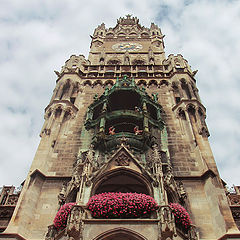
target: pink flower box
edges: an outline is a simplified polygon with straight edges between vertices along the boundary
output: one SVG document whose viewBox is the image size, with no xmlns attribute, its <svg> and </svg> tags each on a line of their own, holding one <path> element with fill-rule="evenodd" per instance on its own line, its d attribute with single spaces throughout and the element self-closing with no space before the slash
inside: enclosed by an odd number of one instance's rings
<svg viewBox="0 0 240 240">
<path fill-rule="evenodd" d="M 188 213 L 185 208 L 180 205 L 181 204 L 175 203 L 170 203 L 169 206 L 170 207 L 175 218 L 176 225 L 177 224 L 178 224 L 186 230 L 189 229 L 189 228 L 192 223 L 192 222 Z"/>
<path fill-rule="evenodd" d="M 67 203 L 63 205 L 59 210 L 56 215 L 54 219 L 53 225 L 58 229 L 62 229 L 66 227 L 67 221 L 68 216 L 72 208 L 76 203 Z"/>
<path fill-rule="evenodd" d="M 117 192 L 119 193 L 111 192 L 103 193 L 92 196 L 89 200 L 87 205 L 87 209 L 91 212 L 93 218 L 107 218 L 111 219 L 114 218 L 136 218 L 145 217 L 149 216 L 151 212 L 155 211 L 157 208 L 157 204 L 152 197 L 145 194 L 131 193 L 125 193 Z"/>
</svg>

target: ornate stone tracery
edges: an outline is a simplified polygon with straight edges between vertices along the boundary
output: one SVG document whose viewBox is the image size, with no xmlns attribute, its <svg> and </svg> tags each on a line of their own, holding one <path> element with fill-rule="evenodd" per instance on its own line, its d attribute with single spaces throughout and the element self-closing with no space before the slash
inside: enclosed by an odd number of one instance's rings
<svg viewBox="0 0 240 240">
<path fill-rule="evenodd" d="M 67 226 L 67 230 L 66 228 L 67 235 L 69 238 L 69 239 L 73 238 L 74 239 L 83 240 L 84 221 L 83 221 L 85 218 L 85 211 L 84 207 L 79 205 L 75 205 L 71 210 L 70 217 L 69 215 Z"/>
</svg>

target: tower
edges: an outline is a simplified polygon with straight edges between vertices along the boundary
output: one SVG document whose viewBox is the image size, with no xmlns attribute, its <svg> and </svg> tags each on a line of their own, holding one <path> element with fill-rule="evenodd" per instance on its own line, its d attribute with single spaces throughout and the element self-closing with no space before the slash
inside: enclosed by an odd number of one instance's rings
<svg viewBox="0 0 240 240">
<path fill-rule="evenodd" d="M 40 135 L 42 139 L 40 143 L 11 220 L 7 229 L 0 237 L 4 239 L 81 239 L 108 240 L 129 239 L 133 240 L 178 239 L 236 239 L 240 236 L 234 222 L 208 141 L 209 133 L 205 122 L 206 110 L 199 98 L 195 77 L 196 71 L 192 71 L 188 63 L 181 55 L 165 57 L 163 36 L 160 29 L 154 24 L 147 28 L 140 25 L 138 18 L 128 16 L 119 19 L 115 27 L 107 29 L 103 23 L 93 33 L 88 61 L 84 56 L 71 55 L 60 72 L 55 71 L 58 76 L 52 98 L 45 110 L 45 121 Z M 54 217 L 59 210 L 57 221 L 53 224 Z"/>
</svg>

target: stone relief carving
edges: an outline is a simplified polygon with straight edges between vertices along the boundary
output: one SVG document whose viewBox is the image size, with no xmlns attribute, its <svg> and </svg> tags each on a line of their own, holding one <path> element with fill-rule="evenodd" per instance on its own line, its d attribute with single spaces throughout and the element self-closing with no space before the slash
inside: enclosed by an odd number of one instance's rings
<svg viewBox="0 0 240 240">
<path fill-rule="evenodd" d="M 73 170 L 72 177 L 70 181 L 67 185 L 66 196 L 74 189 L 79 189 L 76 201 L 80 201 L 80 203 L 83 196 L 83 192 L 84 186 L 90 187 L 91 183 L 91 178 L 93 170 L 93 166 L 94 156 L 93 146 L 91 145 L 88 151 L 84 152 L 80 152 L 80 153 L 77 157 L 77 161 L 75 162 Z"/>
<path fill-rule="evenodd" d="M 177 236 L 176 231 L 175 222 L 173 214 L 169 206 L 163 206 L 158 209 L 158 215 L 159 223 L 158 221 L 159 231 L 158 240 L 167 239 L 169 238 L 172 239 L 174 235 L 175 237 Z"/>
<path fill-rule="evenodd" d="M 62 185 L 62 187 L 58 195 L 59 208 L 63 205 L 65 204 L 66 194 L 67 187 L 67 183 L 65 181 Z"/>
<path fill-rule="evenodd" d="M 178 192 L 180 196 L 180 200 L 183 201 L 187 198 L 187 195 L 182 182 L 180 181 L 178 184 Z"/>
<path fill-rule="evenodd" d="M 130 159 L 125 153 L 121 153 L 115 160 L 117 166 L 129 166 Z"/>
<path fill-rule="evenodd" d="M 188 239 L 191 240 L 199 240 L 199 234 L 197 230 L 196 226 L 191 225 L 189 230 L 188 233 Z"/>
<path fill-rule="evenodd" d="M 53 226 L 55 225 L 50 225 L 49 227 L 48 225 L 48 230 L 45 236 L 45 240 L 55 240 L 55 237 L 57 233 L 57 229 Z"/>
<path fill-rule="evenodd" d="M 67 228 L 67 235 L 69 238 L 70 239 L 75 239 L 82 240 L 83 238 L 83 234 L 84 224 L 83 220 L 85 217 L 85 210 L 82 206 L 76 205 L 72 208 L 70 215 L 68 219 Z"/>
<path fill-rule="evenodd" d="M 174 179 L 174 176 L 172 171 L 172 167 L 169 165 L 168 164 L 166 174 L 164 178 L 164 184 L 166 188 L 172 190 L 174 193 L 177 188 L 176 187 L 176 183 Z"/>
</svg>

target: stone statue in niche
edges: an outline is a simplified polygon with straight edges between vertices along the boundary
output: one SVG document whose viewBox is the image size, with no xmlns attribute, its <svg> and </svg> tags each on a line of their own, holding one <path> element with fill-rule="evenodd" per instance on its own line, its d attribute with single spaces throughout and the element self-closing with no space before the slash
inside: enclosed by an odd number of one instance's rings
<svg viewBox="0 0 240 240">
<path fill-rule="evenodd" d="M 67 183 L 65 181 L 62 185 L 62 187 L 58 195 L 59 208 L 63 205 L 65 204 L 66 194 L 67 187 Z"/>
<path fill-rule="evenodd" d="M 184 201 L 184 199 L 188 198 L 187 197 L 186 192 L 184 188 L 183 183 L 180 181 L 178 184 L 178 190 L 180 197 L 181 200 Z"/>
<path fill-rule="evenodd" d="M 175 190 L 178 190 L 175 188 L 175 184 L 174 177 L 172 172 L 172 168 L 171 166 L 167 166 L 167 172 L 164 178 L 164 185 L 168 188 L 175 192 Z"/>
<path fill-rule="evenodd" d="M 124 65 L 130 65 L 130 62 L 129 53 L 127 50 L 124 55 Z"/>
</svg>

